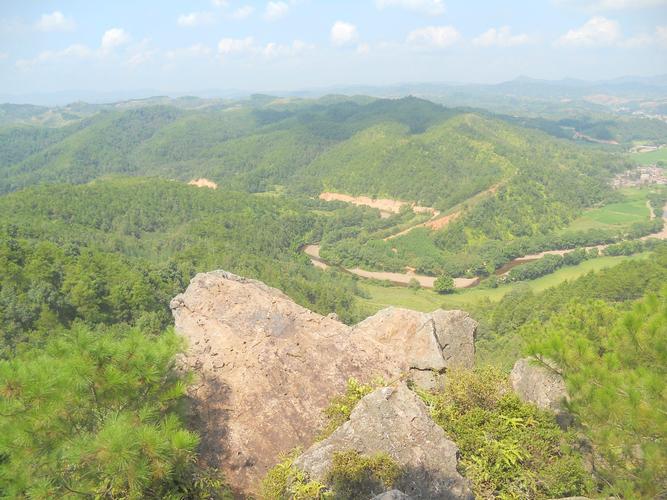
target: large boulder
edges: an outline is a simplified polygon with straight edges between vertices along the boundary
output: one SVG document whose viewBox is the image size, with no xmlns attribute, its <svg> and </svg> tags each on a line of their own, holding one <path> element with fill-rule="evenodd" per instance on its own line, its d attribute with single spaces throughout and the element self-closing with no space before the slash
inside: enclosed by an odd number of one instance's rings
<svg viewBox="0 0 667 500">
<path fill-rule="evenodd" d="M 295 461 L 295 466 L 307 473 L 310 477 L 324 482 L 331 467 L 334 454 L 339 451 L 354 450 L 362 454 L 387 453 L 401 466 L 404 472 L 397 486 L 410 497 L 416 499 L 473 499 L 469 481 L 463 478 L 457 470 L 457 458 L 458 450 L 455 444 L 446 437 L 442 428 L 435 424 L 423 402 L 403 383 L 395 387 L 386 387 L 376 390 L 359 401 L 347 422 L 340 426 L 330 437 L 313 445 Z"/>
<path fill-rule="evenodd" d="M 345 326 L 333 316 L 324 317 L 299 306 L 281 292 L 258 281 L 243 278 L 224 271 L 215 271 L 196 275 L 185 292 L 172 299 L 171 306 L 177 331 L 188 340 L 188 349 L 182 360 L 183 366 L 196 372 L 196 382 L 190 389 L 193 420 L 202 435 L 201 454 L 206 463 L 223 468 L 233 486 L 242 491 L 255 492 L 258 481 L 277 460 L 279 453 L 310 445 L 323 425 L 323 411 L 333 396 L 343 392 L 349 377 L 364 381 L 380 376 L 390 381 L 414 369 L 439 373 L 451 366 L 473 366 L 476 323 L 461 311 L 438 311 L 429 314 L 395 308 L 386 309 L 354 327 Z"/>
<path fill-rule="evenodd" d="M 569 397 L 563 378 L 552 365 L 545 361 L 539 362 L 533 358 L 523 358 L 516 362 L 510 374 L 510 382 L 513 389 L 522 400 L 532 403 L 541 408 L 549 410 L 556 414 L 559 424 L 564 427 L 568 426 L 571 422 L 571 417 L 566 409 L 565 404 Z"/>
<path fill-rule="evenodd" d="M 477 324 L 466 312 L 457 310 L 448 311 L 438 310 L 431 313 L 422 313 L 412 310 L 389 307 L 364 320 L 354 327 L 355 332 L 373 338 L 389 348 L 402 353 L 405 360 L 412 369 L 438 371 L 453 367 L 474 368 L 474 340 Z"/>
</svg>

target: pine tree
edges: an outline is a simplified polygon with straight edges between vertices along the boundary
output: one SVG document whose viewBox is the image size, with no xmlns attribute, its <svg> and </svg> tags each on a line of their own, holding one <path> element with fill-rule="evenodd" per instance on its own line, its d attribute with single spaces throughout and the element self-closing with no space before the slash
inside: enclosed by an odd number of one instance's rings
<svg viewBox="0 0 667 500">
<path fill-rule="evenodd" d="M 570 406 L 587 434 L 591 437 L 595 452 L 601 459 L 596 467 L 608 493 L 628 498 L 659 498 L 667 493 L 667 360 L 667 288 L 657 295 L 650 294 L 635 304 L 631 310 L 625 312 L 601 302 L 573 305 L 543 326 L 534 323 L 525 329 L 531 336 L 530 352 L 537 356 L 545 356 L 555 361 L 563 372 L 571 397 Z"/>
</svg>

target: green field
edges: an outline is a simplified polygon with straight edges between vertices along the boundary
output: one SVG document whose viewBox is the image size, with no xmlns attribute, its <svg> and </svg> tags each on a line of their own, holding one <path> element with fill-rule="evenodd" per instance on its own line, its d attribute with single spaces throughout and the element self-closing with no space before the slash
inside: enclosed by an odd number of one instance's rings
<svg viewBox="0 0 667 500">
<path fill-rule="evenodd" d="M 528 286 L 535 291 L 541 291 L 567 280 L 575 279 L 591 271 L 595 271 L 616 265 L 627 260 L 645 259 L 650 253 L 646 252 L 630 256 L 602 257 L 586 261 L 576 266 L 564 267 L 553 273 L 529 282 L 513 283 L 493 289 L 485 288 L 474 288 L 460 291 L 452 295 L 442 296 L 428 289 L 412 290 L 406 287 L 386 286 L 362 282 L 361 287 L 370 297 L 361 301 L 368 309 L 370 314 L 389 306 L 395 306 L 408 308 L 426 312 L 439 308 L 450 309 L 463 309 L 484 299 L 499 301 L 505 294 L 518 287 Z"/>
<path fill-rule="evenodd" d="M 588 210 L 575 220 L 568 226 L 562 230 L 562 232 L 583 231 L 591 229 L 623 229 L 637 222 L 646 221 L 650 215 L 646 204 L 647 200 L 648 189 L 628 188 L 620 190 L 621 194 L 625 197 L 624 201 L 616 203 L 609 204 L 602 207 Z"/>
<path fill-rule="evenodd" d="M 667 162 L 667 147 L 663 147 L 655 151 L 633 154 L 632 157 L 636 162 L 642 165 L 647 165 L 656 163 L 658 161 L 662 161 Z"/>
</svg>

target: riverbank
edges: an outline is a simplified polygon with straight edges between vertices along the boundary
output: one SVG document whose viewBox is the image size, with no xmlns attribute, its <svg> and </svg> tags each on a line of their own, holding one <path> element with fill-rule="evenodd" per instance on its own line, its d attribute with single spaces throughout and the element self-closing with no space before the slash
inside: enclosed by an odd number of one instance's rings
<svg viewBox="0 0 667 500">
<path fill-rule="evenodd" d="M 359 268 L 344 268 L 337 266 L 335 267 L 349 273 L 363 278 L 389 282 L 401 286 L 408 286 L 412 281 L 417 281 L 421 287 L 432 289 L 434 284 L 436 277 L 417 274 L 408 268 L 404 273 L 380 271 L 370 271 Z M 504 276 L 513 268 L 526 263 L 538 260 L 548 255 L 554 255 L 563 256 L 576 250 L 578 248 L 568 249 L 549 250 L 515 258 L 495 271 L 495 276 Z M 300 249 L 308 256 L 315 267 L 325 270 L 333 265 L 320 257 L 320 244 L 307 244 Z M 667 203 L 663 207 L 662 216 L 665 223 L 661 231 L 639 238 L 642 241 L 652 238 L 663 240 L 667 239 Z M 472 278 L 454 278 L 454 288 L 461 289 L 475 287 L 482 280 L 478 277 Z M 582 247 L 587 251 L 595 249 L 600 252 L 613 244 L 604 244 Z"/>
<path fill-rule="evenodd" d="M 402 286 L 408 286 L 412 280 L 416 280 L 423 288 L 433 288 L 436 277 L 417 274 L 409 270 L 404 273 L 377 271 L 369 271 L 358 268 L 342 268 L 335 266 L 347 272 L 360 277 L 382 281 L 388 281 L 394 284 Z M 320 245 L 314 244 L 304 245 L 301 250 L 309 257 L 313 265 L 321 269 L 326 269 L 333 266 L 320 257 Z M 454 278 L 454 284 L 456 288 L 466 288 L 478 285 L 480 278 Z"/>
</svg>

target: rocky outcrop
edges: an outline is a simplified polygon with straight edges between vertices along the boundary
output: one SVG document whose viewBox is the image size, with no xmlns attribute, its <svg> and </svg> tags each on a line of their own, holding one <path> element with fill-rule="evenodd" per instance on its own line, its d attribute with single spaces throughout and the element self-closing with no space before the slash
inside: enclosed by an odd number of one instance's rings
<svg viewBox="0 0 667 500">
<path fill-rule="evenodd" d="M 370 500 L 411 500 L 410 497 L 399 490 L 391 490 L 386 492 L 385 492 L 375 496 Z"/>
<path fill-rule="evenodd" d="M 310 445 L 324 422 L 322 412 L 334 395 L 342 393 L 349 376 L 365 381 L 380 375 L 390 382 L 412 370 L 437 373 L 453 366 L 472 366 L 474 358 L 474 336 L 476 323 L 462 311 L 438 311 L 429 314 L 394 308 L 385 309 L 354 327 L 345 326 L 333 316 L 324 317 L 297 305 L 281 292 L 258 281 L 242 278 L 222 270 L 196 275 L 187 290 L 173 299 L 171 305 L 177 331 L 187 338 L 189 348 L 182 360 L 183 365 L 195 372 L 197 381 L 190 389 L 193 419 L 202 434 L 201 453 L 205 462 L 222 468 L 233 485 L 242 491 L 254 491 L 258 481 L 277 460 L 279 453 Z"/>
<path fill-rule="evenodd" d="M 355 332 L 374 338 L 388 348 L 402 353 L 409 366 L 414 369 L 439 371 L 453 367 L 473 368 L 474 364 L 474 339 L 477 323 L 466 312 L 455 310 L 450 311 L 438 310 L 431 313 L 421 313 L 411 310 L 390 307 L 381 311 L 361 322 L 354 328 Z"/>
<path fill-rule="evenodd" d="M 549 410 L 554 412 L 560 425 L 566 428 L 571 422 L 571 417 L 565 408 L 565 403 L 569 398 L 563 378 L 554 368 L 544 362 L 538 363 L 534 358 L 523 358 L 516 362 L 510 374 L 510 382 L 514 391 L 522 400 L 532 403 L 541 408 Z"/>
<path fill-rule="evenodd" d="M 324 481 L 331 466 L 334 453 L 351 449 L 363 454 L 386 452 L 401 466 L 403 473 L 398 485 L 401 491 L 414 499 L 473 499 L 469 482 L 457 472 L 457 458 L 458 450 L 455 444 L 445 437 L 444 431 L 431 418 L 425 404 L 402 382 L 396 387 L 385 387 L 377 390 L 361 399 L 351 414 L 350 419 L 326 439 L 313 445 L 295 461 L 295 465 L 313 478 Z"/>
</svg>

